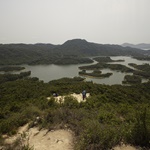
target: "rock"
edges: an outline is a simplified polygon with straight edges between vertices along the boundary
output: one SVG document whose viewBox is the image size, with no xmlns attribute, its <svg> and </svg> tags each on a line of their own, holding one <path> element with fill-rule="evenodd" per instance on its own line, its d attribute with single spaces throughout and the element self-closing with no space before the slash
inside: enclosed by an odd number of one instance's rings
<svg viewBox="0 0 150 150">
<path fill-rule="evenodd" d="M 64 142 L 63 141 L 58 139 L 56 139 L 56 143 L 60 144 Z"/>
<path fill-rule="evenodd" d="M 36 121 L 35 120 L 34 125 L 37 125 L 39 123 Z"/>
<path fill-rule="evenodd" d="M 0 146 L 0 150 L 5 150 L 5 147 L 4 146 Z"/>
<path fill-rule="evenodd" d="M 36 120 L 39 121 L 40 119 L 39 115 L 37 118 L 36 116 Z"/>
<path fill-rule="evenodd" d="M 8 135 L 4 134 L 6 135 L 2 135 L 2 138 L 8 138 Z"/>
<path fill-rule="evenodd" d="M 56 143 L 61 144 L 64 142 L 61 140 L 60 140 Z"/>
</svg>

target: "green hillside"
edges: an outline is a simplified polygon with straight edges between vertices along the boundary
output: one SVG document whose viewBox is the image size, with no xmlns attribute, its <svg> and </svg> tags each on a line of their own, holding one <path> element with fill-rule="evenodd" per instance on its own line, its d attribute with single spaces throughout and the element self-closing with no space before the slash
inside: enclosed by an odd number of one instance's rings
<svg viewBox="0 0 150 150">
<path fill-rule="evenodd" d="M 15 149 L 16 144 L 11 147 L 3 144 L 3 134 L 7 134 L 12 135 L 16 133 L 18 127 L 30 122 L 30 127 L 38 126 L 41 129 L 46 128 L 50 131 L 54 129 L 68 129 L 74 132 L 76 139 L 75 149 L 82 150 L 82 149 L 91 150 L 99 149 L 103 150 L 110 149 L 123 142 L 129 144 L 142 147 L 144 149 L 150 149 L 150 108 L 149 110 L 150 102 L 150 82 L 142 84 L 138 84 L 135 86 L 126 86 L 116 85 L 110 86 L 106 85 L 94 84 L 90 82 L 85 82 L 80 78 L 72 78 L 74 79 L 64 78 L 59 80 L 55 80 L 48 83 L 44 83 L 36 78 L 25 78 L 12 81 L 6 81 L 0 84 L 0 145 L 8 146 L 8 149 Z M 60 95 L 67 95 L 73 93 L 81 93 L 84 88 L 90 95 L 90 97 L 86 99 L 86 102 L 78 103 L 77 100 L 72 97 L 67 96 L 63 104 L 57 104 L 52 96 L 53 92 L 57 92 Z M 34 121 L 38 115 L 41 119 L 35 126 Z M 50 96 L 49 102 L 46 98 Z"/>
<path fill-rule="evenodd" d="M 1 44 L 0 47 L 0 65 L 23 64 L 57 64 L 62 63 L 67 57 L 67 60 L 65 64 L 87 63 L 87 60 L 86 61 L 81 57 L 94 56 L 98 55 L 105 56 L 121 56 L 119 55 L 125 56 L 127 55 L 139 57 L 137 56 L 143 56 L 146 52 L 143 50 L 132 48 L 119 46 L 119 45 L 99 44 L 88 42 L 85 40 L 77 39 L 73 39 L 75 40 L 70 40 L 61 45 L 43 44 Z M 83 59 L 80 62 L 79 59 Z M 89 60 L 88 60 L 89 63 L 91 61 Z"/>
</svg>

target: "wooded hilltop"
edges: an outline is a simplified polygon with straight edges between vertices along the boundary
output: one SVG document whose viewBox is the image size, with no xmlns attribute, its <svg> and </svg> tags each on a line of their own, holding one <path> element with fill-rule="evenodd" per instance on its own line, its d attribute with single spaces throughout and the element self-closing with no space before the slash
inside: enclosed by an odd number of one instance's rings
<svg viewBox="0 0 150 150">
<path fill-rule="evenodd" d="M 123 47 L 119 45 L 101 44 L 93 43 L 85 41 L 87 40 L 77 39 L 72 39 L 74 40 L 69 40 L 65 42 L 65 43 L 61 45 L 45 44 L 0 44 L 0 65 L 7 65 L 32 64 L 30 65 L 39 64 L 70 64 L 87 63 L 91 63 L 91 60 L 85 57 L 101 55 L 102 56 L 130 56 L 139 57 L 147 55 L 150 55 L 150 51 L 145 51 L 140 49 L 128 47 Z"/>
</svg>

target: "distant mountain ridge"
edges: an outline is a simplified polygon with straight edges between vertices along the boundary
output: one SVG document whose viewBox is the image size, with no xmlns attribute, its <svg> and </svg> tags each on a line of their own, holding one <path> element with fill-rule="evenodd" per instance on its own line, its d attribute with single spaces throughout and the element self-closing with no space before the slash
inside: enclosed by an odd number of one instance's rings
<svg viewBox="0 0 150 150">
<path fill-rule="evenodd" d="M 101 44 L 100 44 L 89 42 L 83 39 L 72 39 L 74 40 L 69 40 L 62 44 L 63 45 L 44 44 L 40 43 L 36 44 L 0 44 L 0 65 L 15 64 L 63 64 L 64 61 L 66 63 L 64 64 L 75 63 L 83 63 L 89 61 L 87 60 L 82 58 L 86 57 L 99 55 L 104 56 L 135 56 L 150 55 L 150 51 L 145 51 L 140 49 L 128 47 L 123 47 L 119 45 Z"/>
<path fill-rule="evenodd" d="M 150 50 L 150 44 L 145 43 L 135 44 L 127 43 L 122 44 L 123 47 L 129 47 L 141 49 L 146 50 Z"/>
<path fill-rule="evenodd" d="M 70 53 L 74 53 L 75 55 L 88 56 L 100 55 L 105 56 L 111 56 L 128 55 L 134 56 L 146 54 L 146 52 L 140 49 L 134 48 L 124 47 L 119 45 L 105 44 L 101 44 L 89 42 L 85 41 L 87 40 L 81 39 L 72 39 L 74 40 L 69 40 L 64 43 L 65 44 L 59 45 L 59 47 L 54 47 L 55 51 L 58 51 L 64 53 L 62 54 Z"/>
<path fill-rule="evenodd" d="M 70 53 L 68 52 L 75 53 L 79 53 L 80 55 L 89 56 L 98 54 L 101 55 L 119 55 L 121 53 L 123 55 L 131 55 L 129 51 L 132 50 L 132 53 L 134 50 L 135 55 L 141 52 L 141 50 L 140 49 L 128 48 L 123 47 L 119 45 L 102 44 L 93 43 L 91 42 L 87 42 L 86 40 L 82 39 L 72 39 L 74 40 L 69 40 L 67 41 L 63 44 L 58 47 L 55 47 L 55 51 L 56 50 L 60 51 L 64 53 Z"/>
</svg>

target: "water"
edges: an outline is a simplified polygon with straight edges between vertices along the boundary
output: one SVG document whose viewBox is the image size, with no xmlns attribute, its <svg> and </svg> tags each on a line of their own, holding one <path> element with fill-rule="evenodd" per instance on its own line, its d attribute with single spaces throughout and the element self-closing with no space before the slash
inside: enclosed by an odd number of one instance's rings
<svg viewBox="0 0 150 150">
<path fill-rule="evenodd" d="M 80 71 L 78 68 L 79 66 L 90 65 L 92 64 L 88 64 L 66 65 L 56 65 L 53 64 L 49 65 L 37 65 L 33 66 L 25 65 L 20 65 L 23 66 L 27 69 L 23 70 L 24 71 L 31 71 L 31 77 L 38 77 L 39 79 L 45 81 L 43 82 L 48 82 L 52 80 L 59 79 L 63 77 L 71 77 L 79 76 L 78 73 Z M 111 85 L 114 84 L 122 84 L 123 79 L 126 74 L 133 74 L 131 73 L 122 73 L 117 71 L 113 71 L 109 69 L 101 69 L 102 73 L 106 73 L 111 72 L 114 74 L 108 78 L 103 78 L 99 79 L 89 78 L 86 77 L 86 80 L 89 81 L 93 81 L 94 83 L 107 84 Z M 125 65 L 129 67 L 128 64 L 129 63 L 134 63 L 138 64 L 149 63 L 150 65 L 150 61 L 141 61 L 134 59 L 130 57 L 120 56 L 113 56 L 115 57 L 111 57 L 111 59 L 116 60 L 120 59 L 122 60 L 126 60 L 123 62 L 113 62 L 113 64 L 121 64 Z M 143 78 L 143 82 L 145 82 L 148 80 L 144 79 Z M 95 64 L 96 62 L 92 63 Z"/>
<path fill-rule="evenodd" d="M 108 69 L 102 69 L 102 71 L 101 69 L 102 73 L 106 73 L 110 72 L 114 74 L 108 78 L 97 79 L 91 78 L 86 78 L 87 81 L 93 81 L 94 83 L 105 84 L 111 85 L 116 84 L 122 84 L 123 79 L 124 81 L 124 76 L 127 75 L 132 75 L 132 73 L 121 73 L 121 72 Z M 134 68 L 128 65 L 128 63 L 133 63 L 138 64 L 138 65 L 147 63 L 150 64 L 150 61 L 143 61 L 131 58 L 132 57 L 120 56 L 112 56 L 111 59 L 114 60 L 124 60 L 124 62 L 111 62 L 111 64 L 121 64 L 134 69 Z M 143 82 L 147 82 L 148 80 L 143 78 L 142 81 Z"/>
</svg>

